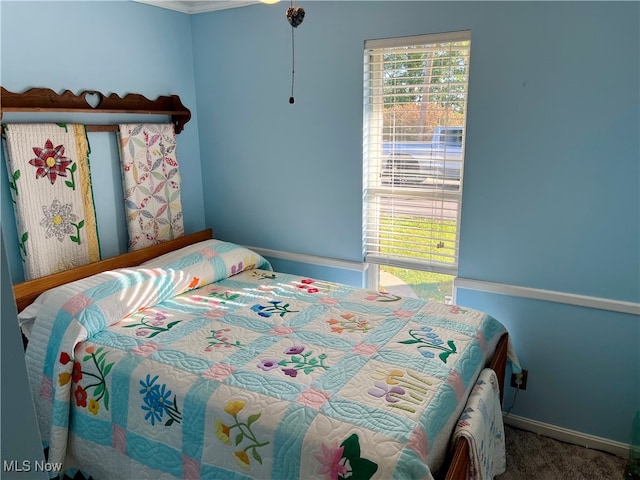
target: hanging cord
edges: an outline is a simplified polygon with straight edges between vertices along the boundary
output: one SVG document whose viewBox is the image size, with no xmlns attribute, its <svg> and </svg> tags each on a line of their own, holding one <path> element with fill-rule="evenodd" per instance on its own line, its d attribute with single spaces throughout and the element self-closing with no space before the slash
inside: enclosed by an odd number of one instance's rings
<svg viewBox="0 0 640 480">
<path fill-rule="evenodd" d="M 287 9 L 286 14 L 287 19 L 291 26 L 292 59 L 291 88 L 291 95 L 289 99 L 289 103 L 292 104 L 295 102 L 294 93 L 295 67 L 295 41 L 294 28 L 297 28 L 303 21 L 305 14 L 304 8 L 294 6 L 294 0 L 291 0 L 291 6 Z"/>
<path fill-rule="evenodd" d="M 509 407 L 504 416 L 507 417 L 508 417 L 514 407 L 516 403 L 517 397 L 520 390 L 519 383 L 516 388 L 516 390 L 514 394 L 511 406 Z"/>
<path fill-rule="evenodd" d="M 292 24 L 291 28 L 291 32 L 292 54 L 292 61 L 291 84 L 291 95 L 289 101 L 290 104 L 293 104 L 295 102 L 294 95 L 294 90 L 295 68 L 295 41 L 294 28 Z M 293 1 L 292 4 L 293 6 Z"/>
</svg>

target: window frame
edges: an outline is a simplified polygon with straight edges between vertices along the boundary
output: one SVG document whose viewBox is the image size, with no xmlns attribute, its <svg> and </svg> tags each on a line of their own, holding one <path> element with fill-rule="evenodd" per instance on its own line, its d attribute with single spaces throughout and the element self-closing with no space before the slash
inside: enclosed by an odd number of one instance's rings
<svg viewBox="0 0 640 480">
<path fill-rule="evenodd" d="M 466 128 L 471 48 L 471 32 L 466 30 L 453 32 L 371 40 L 366 40 L 364 46 L 363 109 L 363 233 L 363 258 L 368 265 L 366 280 L 368 286 L 378 286 L 380 266 L 393 266 L 457 276 L 458 266 L 464 171 Z M 442 188 L 396 188 L 392 179 L 391 186 L 384 185 L 380 179 L 380 173 L 385 160 L 383 153 L 384 135 L 384 64 L 382 60 L 385 50 L 399 48 L 424 46 L 425 50 L 438 48 L 438 44 L 450 44 L 459 42 L 468 42 L 463 50 L 468 50 L 464 73 L 466 80 L 464 88 L 462 135 L 459 188 L 455 191 L 447 191 L 443 184 Z M 395 199 L 406 199 L 429 200 L 443 203 L 452 201 L 456 203 L 455 227 L 456 231 L 454 246 L 453 262 L 449 264 L 410 257 L 381 254 L 373 249 L 370 232 L 380 233 L 380 200 L 382 196 L 389 196 Z M 458 125 L 440 125 L 444 127 L 454 127 Z M 378 210 L 372 212 L 376 204 Z M 423 214 L 423 218 L 431 218 Z"/>
</svg>

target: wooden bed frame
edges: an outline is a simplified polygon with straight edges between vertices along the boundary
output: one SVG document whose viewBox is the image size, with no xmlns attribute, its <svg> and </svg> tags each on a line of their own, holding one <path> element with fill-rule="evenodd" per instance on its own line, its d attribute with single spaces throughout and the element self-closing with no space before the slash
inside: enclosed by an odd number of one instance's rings
<svg viewBox="0 0 640 480">
<path fill-rule="evenodd" d="M 101 272 L 118 268 L 133 267 L 166 253 L 176 250 L 180 248 L 212 238 L 213 234 L 211 228 L 156 245 L 76 268 L 14 285 L 13 289 L 17 307 L 19 312 L 28 306 L 42 293 L 57 286 L 94 275 Z M 461 437 L 457 442 L 453 454 L 446 460 L 449 465 L 446 474 L 446 480 L 465 480 L 470 459 L 468 442 Z M 508 337 L 506 333 L 500 340 L 488 367 L 493 369 L 497 374 L 500 390 L 500 398 L 501 404 L 503 399 L 504 379 L 507 357 Z"/>
</svg>

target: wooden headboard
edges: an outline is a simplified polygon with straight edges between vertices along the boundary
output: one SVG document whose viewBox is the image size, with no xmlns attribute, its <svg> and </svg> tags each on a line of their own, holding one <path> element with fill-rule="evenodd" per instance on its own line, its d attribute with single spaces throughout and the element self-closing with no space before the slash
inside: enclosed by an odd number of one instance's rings
<svg viewBox="0 0 640 480">
<path fill-rule="evenodd" d="M 42 293 L 52 288 L 106 271 L 126 267 L 133 267 L 166 253 L 212 238 L 213 234 L 212 229 L 206 229 L 201 231 L 138 250 L 54 274 L 13 285 L 13 290 L 18 312 L 20 312 L 34 301 Z"/>
</svg>

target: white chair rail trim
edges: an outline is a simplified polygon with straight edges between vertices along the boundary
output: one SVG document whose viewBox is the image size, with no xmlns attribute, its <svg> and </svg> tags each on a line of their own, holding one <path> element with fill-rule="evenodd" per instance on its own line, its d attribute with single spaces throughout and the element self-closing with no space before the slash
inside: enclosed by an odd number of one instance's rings
<svg viewBox="0 0 640 480">
<path fill-rule="evenodd" d="M 467 289 L 510 296 L 526 298 L 610 311 L 640 316 L 640 303 L 555 291 L 472 279 L 457 277 L 454 281 L 454 290 Z M 353 261 L 320 256 L 296 253 L 258 247 L 246 246 L 248 248 L 266 257 L 283 260 L 360 272 L 367 271 L 369 264 L 365 262 Z"/>
<path fill-rule="evenodd" d="M 277 259 L 322 266 L 362 272 L 366 270 L 367 264 L 363 262 L 352 261 L 327 257 L 304 254 L 295 253 L 257 247 L 247 246 L 245 247 L 256 252 L 265 257 L 269 257 Z"/>
<path fill-rule="evenodd" d="M 457 277 L 454 282 L 454 287 L 456 290 L 461 288 L 518 297 L 528 298 L 571 305 L 617 312 L 635 315 L 640 315 L 640 303 L 575 294 L 499 283 Z"/>
</svg>

